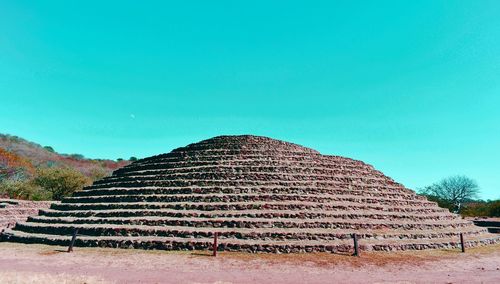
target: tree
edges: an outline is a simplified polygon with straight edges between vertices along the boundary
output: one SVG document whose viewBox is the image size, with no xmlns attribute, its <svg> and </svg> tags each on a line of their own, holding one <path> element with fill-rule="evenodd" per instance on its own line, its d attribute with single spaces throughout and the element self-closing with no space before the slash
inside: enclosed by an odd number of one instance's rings
<svg viewBox="0 0 500 284">
<path fill-rule="evenodd" d="M 420 193 L 427 196 L 429 200 L 436 201 L 441 206 L 446 207 L 459 214 L 465 202 L 475 199 L 479 192 L 479 188 L 475 180 L 464 176 L 457 175 L 443 179 L 439 182 L 426 187 L 420 190 Z"/>
<path fill-rule="evenodd" d="M 129 161 L 134 162 L 138 160 L 135 156 L 133 156 L 129 158 Z"/>
<path fill-rule="evenodd" d="M 43 148 L 52 153 L 53 153 L 56 151 L 52 148 L 54 147 L 48 146 L 44 146 Z"/>
</svg>

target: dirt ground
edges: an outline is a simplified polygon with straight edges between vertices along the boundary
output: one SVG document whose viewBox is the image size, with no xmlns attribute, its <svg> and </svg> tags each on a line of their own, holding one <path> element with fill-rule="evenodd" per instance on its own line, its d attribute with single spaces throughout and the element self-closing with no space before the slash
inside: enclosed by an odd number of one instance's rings
<svg viewBox="0 0 500 284">
<path fill-rule="evenodd" d="M 358 258 L 351 256 L 321 253 L 280 255 L 235 253 L 220 253 L 216 258 L 209 256 L 207 252 L 175 252 L 85 248 L 75 248 L 74 253 L 66 253 L 64 247 L 7 243 L 0 243 L 0 283 L 406 283 L 500 283 L 500 245 L 488 246 L 470 249 L 464 254 L 456 250 L 441 250 L 414 252 L 382 253 L 364 253 Z"/>
</svg>

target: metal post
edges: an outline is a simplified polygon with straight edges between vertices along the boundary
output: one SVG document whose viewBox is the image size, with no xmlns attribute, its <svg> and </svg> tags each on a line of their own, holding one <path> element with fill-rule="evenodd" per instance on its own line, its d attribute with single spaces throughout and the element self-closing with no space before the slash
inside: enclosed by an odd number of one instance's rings
<svg viewBox="0 0 500 284">
<path fill-rule="evenodd" d="M 218 246 L 217 241 L 218 233 L 216 232 L 214 232 L 214 236 L 213 249 L 213 256 L 216 257 L 217 255 L 217 250 Z"/>
<path fill-rule="evenodd" d="M 360 253 L 359 255 L 358 239 L 356 233 L 353 233 L 352 235 L 354 243 L 354 252 L 353 256 L 355 256 L 359 257 Z"/>
<path fill-rule="evenodd" d="M 73 247 L 78 233 L 78 228 L 75 228 L 73 233 L 71 241 L 67 251 L 68 253 L 73 251 Z"/>
<path fill-rule="evenodd" d="M 463 233 L 460 233 L 461 250 L 462 253 L 465 253 L 465 245 L 463 235 Z"/>
</svg>

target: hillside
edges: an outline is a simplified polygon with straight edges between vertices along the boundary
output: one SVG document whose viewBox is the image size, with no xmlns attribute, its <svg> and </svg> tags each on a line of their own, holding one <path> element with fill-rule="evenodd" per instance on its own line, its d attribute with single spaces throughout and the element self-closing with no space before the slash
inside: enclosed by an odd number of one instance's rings
<svg viewBox="0 0 500 284">
<path fill-rule="evenodd" d="M 0 134 L 0 197 L 31 200 L 60 200 L 66 196 L 70 196 L 73 192 L 81 190 L 93 182 L 111 174 L 115 169 L 120 168 L 131 162 L 122 160 L 118 161 L 95 159 L 88 159 L 78 154 L 62 154 L 55 152 L 52 147 L 40 145 L 15 136 Z"/>
<path fill-rule="evenodd" d="M 22 164 L 22 166 L 27 168 L 31 166 L 35 168 L 42 167 L 68 167 L 76 170 L 80 172 L 84 175 L 90 178 L 97 176 L 109 175 L 114 170 L 130 163 L 129 161 L 117 161 L 101 159 L 87 159 L 78 154 L 61 154 L 56 152 L 49 146 L 44 147 L 38 144 L 26 140 L 19 137 L 4 134 L 0 134 L 0 164 L 4 160 L 15 160 Z M 11 153 L 10 159 L 6 159 L 5 155 Z"/>
</svg>

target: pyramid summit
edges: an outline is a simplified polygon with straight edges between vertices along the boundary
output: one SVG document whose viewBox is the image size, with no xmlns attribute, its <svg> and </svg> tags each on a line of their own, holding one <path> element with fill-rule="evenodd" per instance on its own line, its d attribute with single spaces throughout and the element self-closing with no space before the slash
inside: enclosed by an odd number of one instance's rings
<svg viewBox="0 0 500 284">
<path fill-rule="evenodd" d="M 338 156 L 323 155 L 316 151 L 296 144 L 259 136 L 244 135 L 240 136 L 219 136 L 176 149 L 169 153 L 145 158 L 117 170 L 111 175 L 80 191 L 23 222 L 18 223 L 9 233 L 10 240 L 22 242 L 67 245 L 75 227 L 79 229 L 76 246 L 89 246 L 154 249 L 211 249 L 214 232 L 219 234 L 219 248 L 228 251 L 277 252 L 349 251 L 352 247 L 351 233 L 355 233 L 360 237 L 361 250 L 393 250 L 449 248 L 458 246 L 458 234 L 463 233 L 469 246 L 499 242 L 500 237 L 487 233 L 486 229 L 478 227 L 410 190 L 363 162 Z"/>
</svg>

